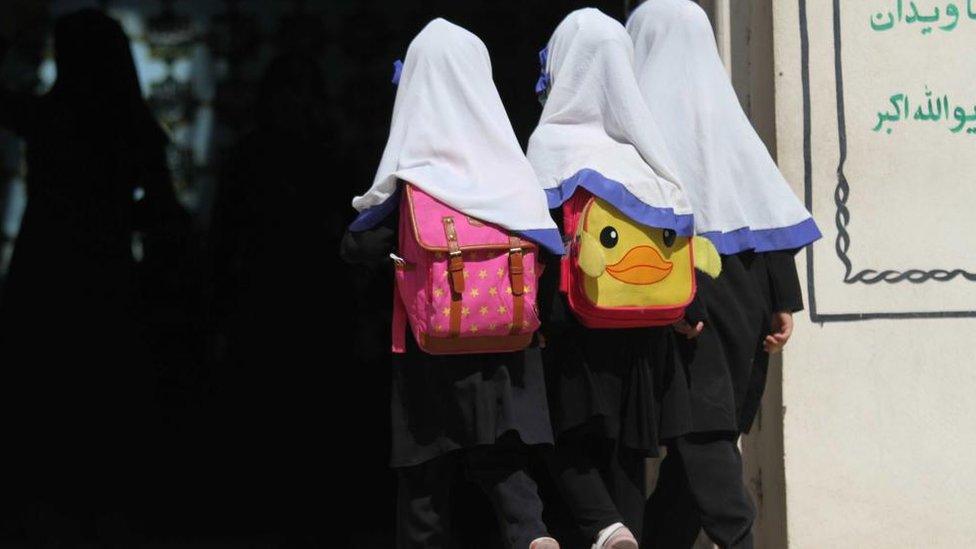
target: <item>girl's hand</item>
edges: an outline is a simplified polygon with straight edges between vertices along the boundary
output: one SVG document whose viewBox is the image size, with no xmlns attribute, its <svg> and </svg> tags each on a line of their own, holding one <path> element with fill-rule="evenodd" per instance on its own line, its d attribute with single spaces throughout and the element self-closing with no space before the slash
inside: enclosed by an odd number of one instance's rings
<svg viewBox="0 0 976 549">
<path fill-rule="evenodd" d="M 700 320 L 695 326 L 691 326 L 684 318 L 673 324 L 674 329 L 678 332 L 686 336 L 687 339 L 691 339 L 695 338 L 702 333 L 705 324 Z"/>
<path fill-rule="evenodd" d="M 766 336 L 763 345 L 765 352 L 772 354 L 781 352 L 791 336 L 793 329 L 793 320 L 792 313 L 788 312 L 777 312 L 772 315 L 771 326 L 771 334 Z"/>
</svg>

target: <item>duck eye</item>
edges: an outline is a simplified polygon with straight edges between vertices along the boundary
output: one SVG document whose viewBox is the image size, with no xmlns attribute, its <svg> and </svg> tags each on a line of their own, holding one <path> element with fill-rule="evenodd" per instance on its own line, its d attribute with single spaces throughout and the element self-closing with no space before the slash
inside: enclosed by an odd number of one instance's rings
<svg viewBox="0 0 976 549">
<path fill-rule="evenodd" d="M 663 229 L 663 239 L 664 243 L 667 247 L 671 247 L 674 243 L 676 239 L 676 232 L 670 229 Z"/>
<path fill-rule="evenodd" d="M 600 241 L 603 246 L 607 248 L 612 248 L 616 246 L 619 238 L 617 230 L 612 226 L 607 226 L 601 231 L 600 236 Z"/>
</svg>

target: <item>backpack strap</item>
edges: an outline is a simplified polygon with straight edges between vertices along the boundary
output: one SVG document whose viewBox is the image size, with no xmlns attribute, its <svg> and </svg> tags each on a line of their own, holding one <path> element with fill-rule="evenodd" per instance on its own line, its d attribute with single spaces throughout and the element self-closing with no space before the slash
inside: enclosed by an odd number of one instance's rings
<svg viewBox="0 0 976 549">
<path fill-rule="evenodd" d="M 449 331 L 449 337 L 458 337 L 460 332 L 462 305 L 462 298 L 465 286 L 464 277 L 464 266 L 462 254 L 457 238 L 457 234 L 453 217 L 446 216 L 442 219 L 448 246 L 448 275 L 451 292 L 451 297 Z"/>
<path fill-rule="evenodd" d="M 395 271 L 393 289 L 392 345 L 391 349 L 393 353 L 405 353 L 406 335 L 409 325 L 408 315 L 399 288 L 402 279 L 399 273 L 403 271 L 412 271 L 415 266 L 393 252 L 389 255 L 393 262 Z"/>
<path fill-rule="evenodd" d="M 566 253 L 559 258 L 559 291 L 566 295 L 569 291 L 570 285 L 570 277 L 571 259 L 574 253 L 575 239 L 574 235 L 563 235 L 563 242 Z"/>
<path fill-rule="evenodd" d="M 398 354 L 405 353 L 406 337 L 406 332 L 408 328 L 408 317 L 405 306 L 399 291 L 399 277 L 395 275 L 393 287 L 393 309 L 391 343 L 391 351 Z M 396 269 L 402 269 L 401 264 L 397 263 Z"/>
<path fill-rule="evenodd" d="M 510 330 L 511 336 L 521 332 L 524 316 L 524 271 L 522 242 L 518 237 L 512 236 L 510 239 L 509 262 L 509 270 L 513 301 L 513 313 L 512 326 Z"/>
</svg>

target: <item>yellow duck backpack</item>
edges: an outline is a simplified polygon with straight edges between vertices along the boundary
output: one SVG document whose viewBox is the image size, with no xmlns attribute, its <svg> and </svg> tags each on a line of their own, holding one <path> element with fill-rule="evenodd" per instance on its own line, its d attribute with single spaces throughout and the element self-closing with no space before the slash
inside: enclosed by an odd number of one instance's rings
<svg viewBox="0 0 976 549">
<path fill-rule="evenodd" d="M 696 291 L 695 267 L 713 277 L 719 276 L 722 261 L 712 243 L 703 237 L 679 237 L 673 230 L 648 227 L 635 223 L 606 201 L 580 188 L 563 205 L 564 234 L 568 243 L 567 254 L 562 257 L 560 288 L 566 295 L 571 309 L 582 324 L 590 328 L 631 328 L 669 325 L 681 320 Z"/>
</svg>

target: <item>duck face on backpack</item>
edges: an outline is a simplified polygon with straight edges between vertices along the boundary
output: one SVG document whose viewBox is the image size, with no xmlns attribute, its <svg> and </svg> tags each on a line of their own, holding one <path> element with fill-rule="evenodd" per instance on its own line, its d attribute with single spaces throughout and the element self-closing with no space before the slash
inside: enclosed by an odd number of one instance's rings
<svg viewBox="0 0 976 549">
<path fill-rule="evenodd" d="M 701 237 L 679 236 L 675 230 L 659 228 L 637 223 L 607 201 L 584 190 L 578 190 L 563 206 L 564 228 L 572 237 L 568 253 L 563 259 L 561 267 L 561 290 L 566 293 L 571 308 L 582 323 L 590 328 L 616 328 L 664 325 L 679 320 L 696 293 L 696 269 L 716 278 L 721 270 L 721 259 L 710 241 Z"/>
<path fill-rule="evenodd" d="M 691 251 L 688 237 L 679 237 L 674 230 L 647 227 L 632 222 L 618 210 L 602 199 L 594 198 L 585 208 L 578 231 L 576 264 L 585 276 L 583 283 L 586 297 L 595 304 L 605 307 L 632 307 L 678 305 L 688 301 L 695 289 Z"/>
</svg>

